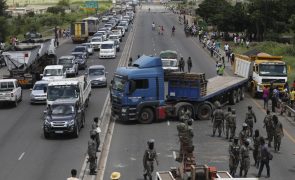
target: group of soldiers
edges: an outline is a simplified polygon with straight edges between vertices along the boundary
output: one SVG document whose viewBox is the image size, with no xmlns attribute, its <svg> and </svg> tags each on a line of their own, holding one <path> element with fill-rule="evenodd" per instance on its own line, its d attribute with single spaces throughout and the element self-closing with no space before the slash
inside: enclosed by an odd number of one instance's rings
<svg viewBox="0 0 295 180">
<path fill-rule="evenodd" d="M 278 121 L 278 117 L 275 115 L 271 115 L 269 110 L 267 110 L 267 114 L 264 119 L 264 128 L 266 128 L 268 145 L 266 145 L 265 140 L 260 134 L 257 128 L 253 134 L 254 125 L 257 121 L 256 115 L 252 110 L 252 106 L 248 106 L 248 109 L 244 123 L 242 124 L 242 128 L 237 137 L 235 133 L 237 124 L 236 119 L 237 118 L 235 110 L 228 106 L 228 111 L 224 112 L 221 108 L 220 104 L 216 103 L 217 109 L 214 111 L 212 120 L 213 122 L 213 138 L 218 128 L 219 138 L 221 135 L 222 131 L 225 132 L 226 139 L 233 140 L 229 147 L 229 163 L 230 175 L 235 176 L 239 163 L 240 165 L 240 177 L 247 177 L 247 174 L 250 167 L 250 150 L 253 150 L 253 158 L 255 162 L 254 165 L 259 168 L 258 177 L 260 177 L 264 166 L 265 165 L 267 169 L 267 177 L 271 176 L 270 175 L 269 160 L 271 160 L 272 156 L 268 149 L 271 145 L 271 144 L 274 139 L 274 149 L 276 153 L 280 150 L 281 138 L 284 136 L 282 124 Z M 251 138 L 253 142 L 253 146 L 251 143 Z M 224 123 L 226 128 L 224 131 Z"/>
<path fill-rule="evenodd" d="M 183 58 L 184 57 L 181 57 L 178 64 L 179 70 L 181 72 L 185 72 L 184 68 L 185 66 L 185 62 Z M 188 73 L 190 73 L 192 66 L 192 62 L 191 57 L 188 57 L 187 62 Z"/>
</svg>

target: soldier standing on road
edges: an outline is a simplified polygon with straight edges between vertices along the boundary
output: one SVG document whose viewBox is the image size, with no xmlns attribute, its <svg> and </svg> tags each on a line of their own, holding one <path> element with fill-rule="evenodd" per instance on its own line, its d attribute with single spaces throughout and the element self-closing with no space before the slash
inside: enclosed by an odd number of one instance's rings
<svg viewBox="0 0 295 180">
<path fill-rule="evenodd" d="M 244 170 L 244 176 L 242 177 L 247 177 L 247 175 L 250 165 L 250 152 L 249 145 L 250 143 L 248 139 L 244 142 L 244 145 L 242 145 L 240 153 L 241 160 L 240 167 L 240 176 L 241 178 Z"/>
<path fill-rule="evenodd" d="M 154 148 L 154 141 L 155 140 L 151 139 L 147 142 L 148 146 L 148 147 L 147 151 L 146 149 L 143 157 L 144 175 L 144 180 L 147 180 L 147 177 L 149 177 L 149 180 L 152 180 L 152 173 L 154 169 L 154 165 L 153 164 L 155 160 L 158 166 L 158 163 L 159 165 L 157 158 L 157 154 L 155 149 Z"/>
<path fill-rule="evenodd" d="M 243 123 L 243 126 L 241 132 L 239 133 L 240 145 L 243 145 L 245 141 L 249 138 L 249 134 L 248 125 L 245 123 Z"/>
<path fill-rule="evenodd" d="M 133 60 L 131 56 L 129 59 L 128 66 L 132 66 L 132 62 Z"/>
<path fill-rule="evenodd" d="M 184 68 L 185 64 L 183 57 L 182 56 L 179 62 L 179 66 L 178 64 L 179 68 L 180 73 L 181 72 L 184 72 Z"/>
<path fill-rule="evenodd" d="M 215 111 L 214 111 L 212 120 L 213 122 L 213 136 L 212 134 L 213 138 L 215 135 L 216 129 L 218 129 L 219 137 L 221 137 L 222 127 L 221 127 L 224 122 L 224 114 L 223 109 L 222 111 L 220 104 Z"/>
<path fill-rule="evenodd" d="M 253 145 L 254 147 L 253 152 L 253 156 L 255 163 L 255 167 L 257 168 L 259 167 L 260 157 L 261 157 L 260 154 L 260 144 L 261 136 L 259 134 L 259 130 L 257 129 L 256 128 L 253 139 L 254 144 Z"/>
<path fill-rule="evenodd" d="M 238 137 L 234 137 L 234 140 L 232 144 L 230 144 L 229 149 L 229 165 L 230 173 L 234 178 L 235 176 L 235 175 L 239 162 L 240 158 L 239 154 L 240 156 L 240 145 L 238 143 L 238 139 L 239 141 Z"/>
<path fill-rule="evenodd" d="M 229 123 L 232 109 L 231 111 L 231 107 L 228 107 L 228 111 L 226 112 L 224 116 L 225 118 L 224 117 L 225 122 L 226 132 L 226 139 L 230 138 L 229 137 Z"/>
<path fill-rule="evenodd" d="M 236 112 L 234 108 L 233 110 L 232 108 L 231 113 L 229 120 L 229 124 L 230 136 L 230 142 L 231 140 L 235 136 L 236 126 Z"/>
<path fill-rule="evenodd" d="M 96 154 L 96 150 L 97 146 L 95 140 L 96 135 L 92 130 L 91 136 L 91 140 L 88 141 L 88 154 L 89 158 L 88 160 L 90 164 L 89 167 L 90 171 L 90 175 L 96 175 L 97 172 L 96 171 L 97 164 L 96 163 L 96 158 L 97 160 Z"/>
<path fill-rule="evenodd" d="M 283 128 L 282 124 L 278 121 L 278 117 L 275 115 L 273 115 L 274 127 L 274 146 L 275 152 L 279 152 L 280 151 L 281 139 L 284 135 Z"/>
<path fill-rule="evenodd" d="M 267 110 L 267 114 L 264 119 L 264 126 L 262 127 L 266 128 L 268 143 L 268 147 L 271 147 L 271 143 L 273 139 L 274 133 L 273 118 L 274 117 L 270 114 L 270 110 Z"/>
<path fill-rule="evenodd" d="M 264 167 L 265 164 L 267 171 L 267 178 L 271 177 L 270 176 L 270 168 L 269 164 L 270 156 L 272 156 L 269 151 L 268 147 L 265 143 L 265 141 L 263 137 L 261 137 L 260 142 L 261 145 L 260 146 L 261 155 L 260 166 L 258 174 L 258 176 L 256 177 L 260 178 L 261 176 L 262 171 Z"/>
<path fill-rule="evenodd" d="M 189 74 L 191 71 L 192 66 L 192 62 L 191 57 L 188 57 L 187 63 L 188 69 Z"/>
<path fill-rule="evenodd" d="M 248 126 L 250 133 L 251 138 L 253 134 L 253 130 L 254 122 L 256 123 L 257 119 L 256 121 L 256 116 L 254 112 L 252 110 L 252 106 L 248 106 L 248 112 L 246 114 L 245 122 Z"/>
<path fill-rule="evenodd" d="M 102 131 L 101 130 L 98 124 L 98 117 L 95 117 L 93 122 L 91 126 L 91 131 L 92 131 L 91 133 L 95 134 L 96 147 L 96 151 L 99 152 L 100 140 L 100 134 L 98 134 Z"/>
</svg>

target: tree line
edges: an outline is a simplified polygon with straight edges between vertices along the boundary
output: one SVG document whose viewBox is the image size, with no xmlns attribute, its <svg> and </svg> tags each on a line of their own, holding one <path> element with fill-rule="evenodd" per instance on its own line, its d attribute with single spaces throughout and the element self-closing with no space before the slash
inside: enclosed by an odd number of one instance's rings
<svg viewBox="0 0 295 180">
<path fill-rule="evenodd" d="M 245 0 L 245 3 L 237 2 L 234 6 L 225 0 L 205 0 L 200 4 L 198 9 L 196 9 L 196 14 L 203 18 L 207 23 L 216 27 L 218 31 L 227 32 L 245 32 L 245 34 L 248 38 L 251 34 L 254 34 L 254 38 L 259 41 L 268 40 L 277 40 L 282 33 L 295 33 L 295 0 Z"/>
</svg>

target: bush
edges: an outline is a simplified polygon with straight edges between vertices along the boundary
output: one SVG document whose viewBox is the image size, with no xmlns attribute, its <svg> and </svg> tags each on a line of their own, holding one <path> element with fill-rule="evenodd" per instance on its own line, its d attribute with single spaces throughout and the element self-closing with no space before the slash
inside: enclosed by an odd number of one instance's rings
<svg viewBox="0 0 295 180">
<path fill-rule="evenodd" d="M 54 14 L 58 14 L 63 13 L 61 14 L 65 13 L 65 9 L 63 7 L 59 6 L 52 6 L 54 7 L 49 7 L 47 8 L 47 12 Z"/>
</svg>

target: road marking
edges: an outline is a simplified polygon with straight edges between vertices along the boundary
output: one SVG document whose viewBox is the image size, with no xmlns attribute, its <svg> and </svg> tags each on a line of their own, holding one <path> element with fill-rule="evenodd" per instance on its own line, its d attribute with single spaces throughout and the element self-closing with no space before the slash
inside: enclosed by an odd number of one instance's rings
<svg viewBox="0 0 295 180">
<path fill-rule="evenodd" d="M 170 125 L 170 121 L 168 119 L 167 124 L 169 127 Z"/>
<path fill-rule="evenodd" d="M 25 154 L 25 152 L 24 152 L 19 156 L 18 160 L 20 161 L 23 157 Z"/>
<path fill-rule="evenodd" d="M 285 133 L 290 140 L 295 144 L 295 139 L 287 130 L 283 128 L 284 133 Z M 257 101 L 252 98 L 251 99 L 258 107 L 262 112 L 265 112 L 265 110 L 260 104 L 259 105 Z"/>
<path fill-rule="evenodd" d="M 176 158 L 176 153 L 177 152 L 173 151 L 173 155 L 174 161 Z"/>
</svg>

